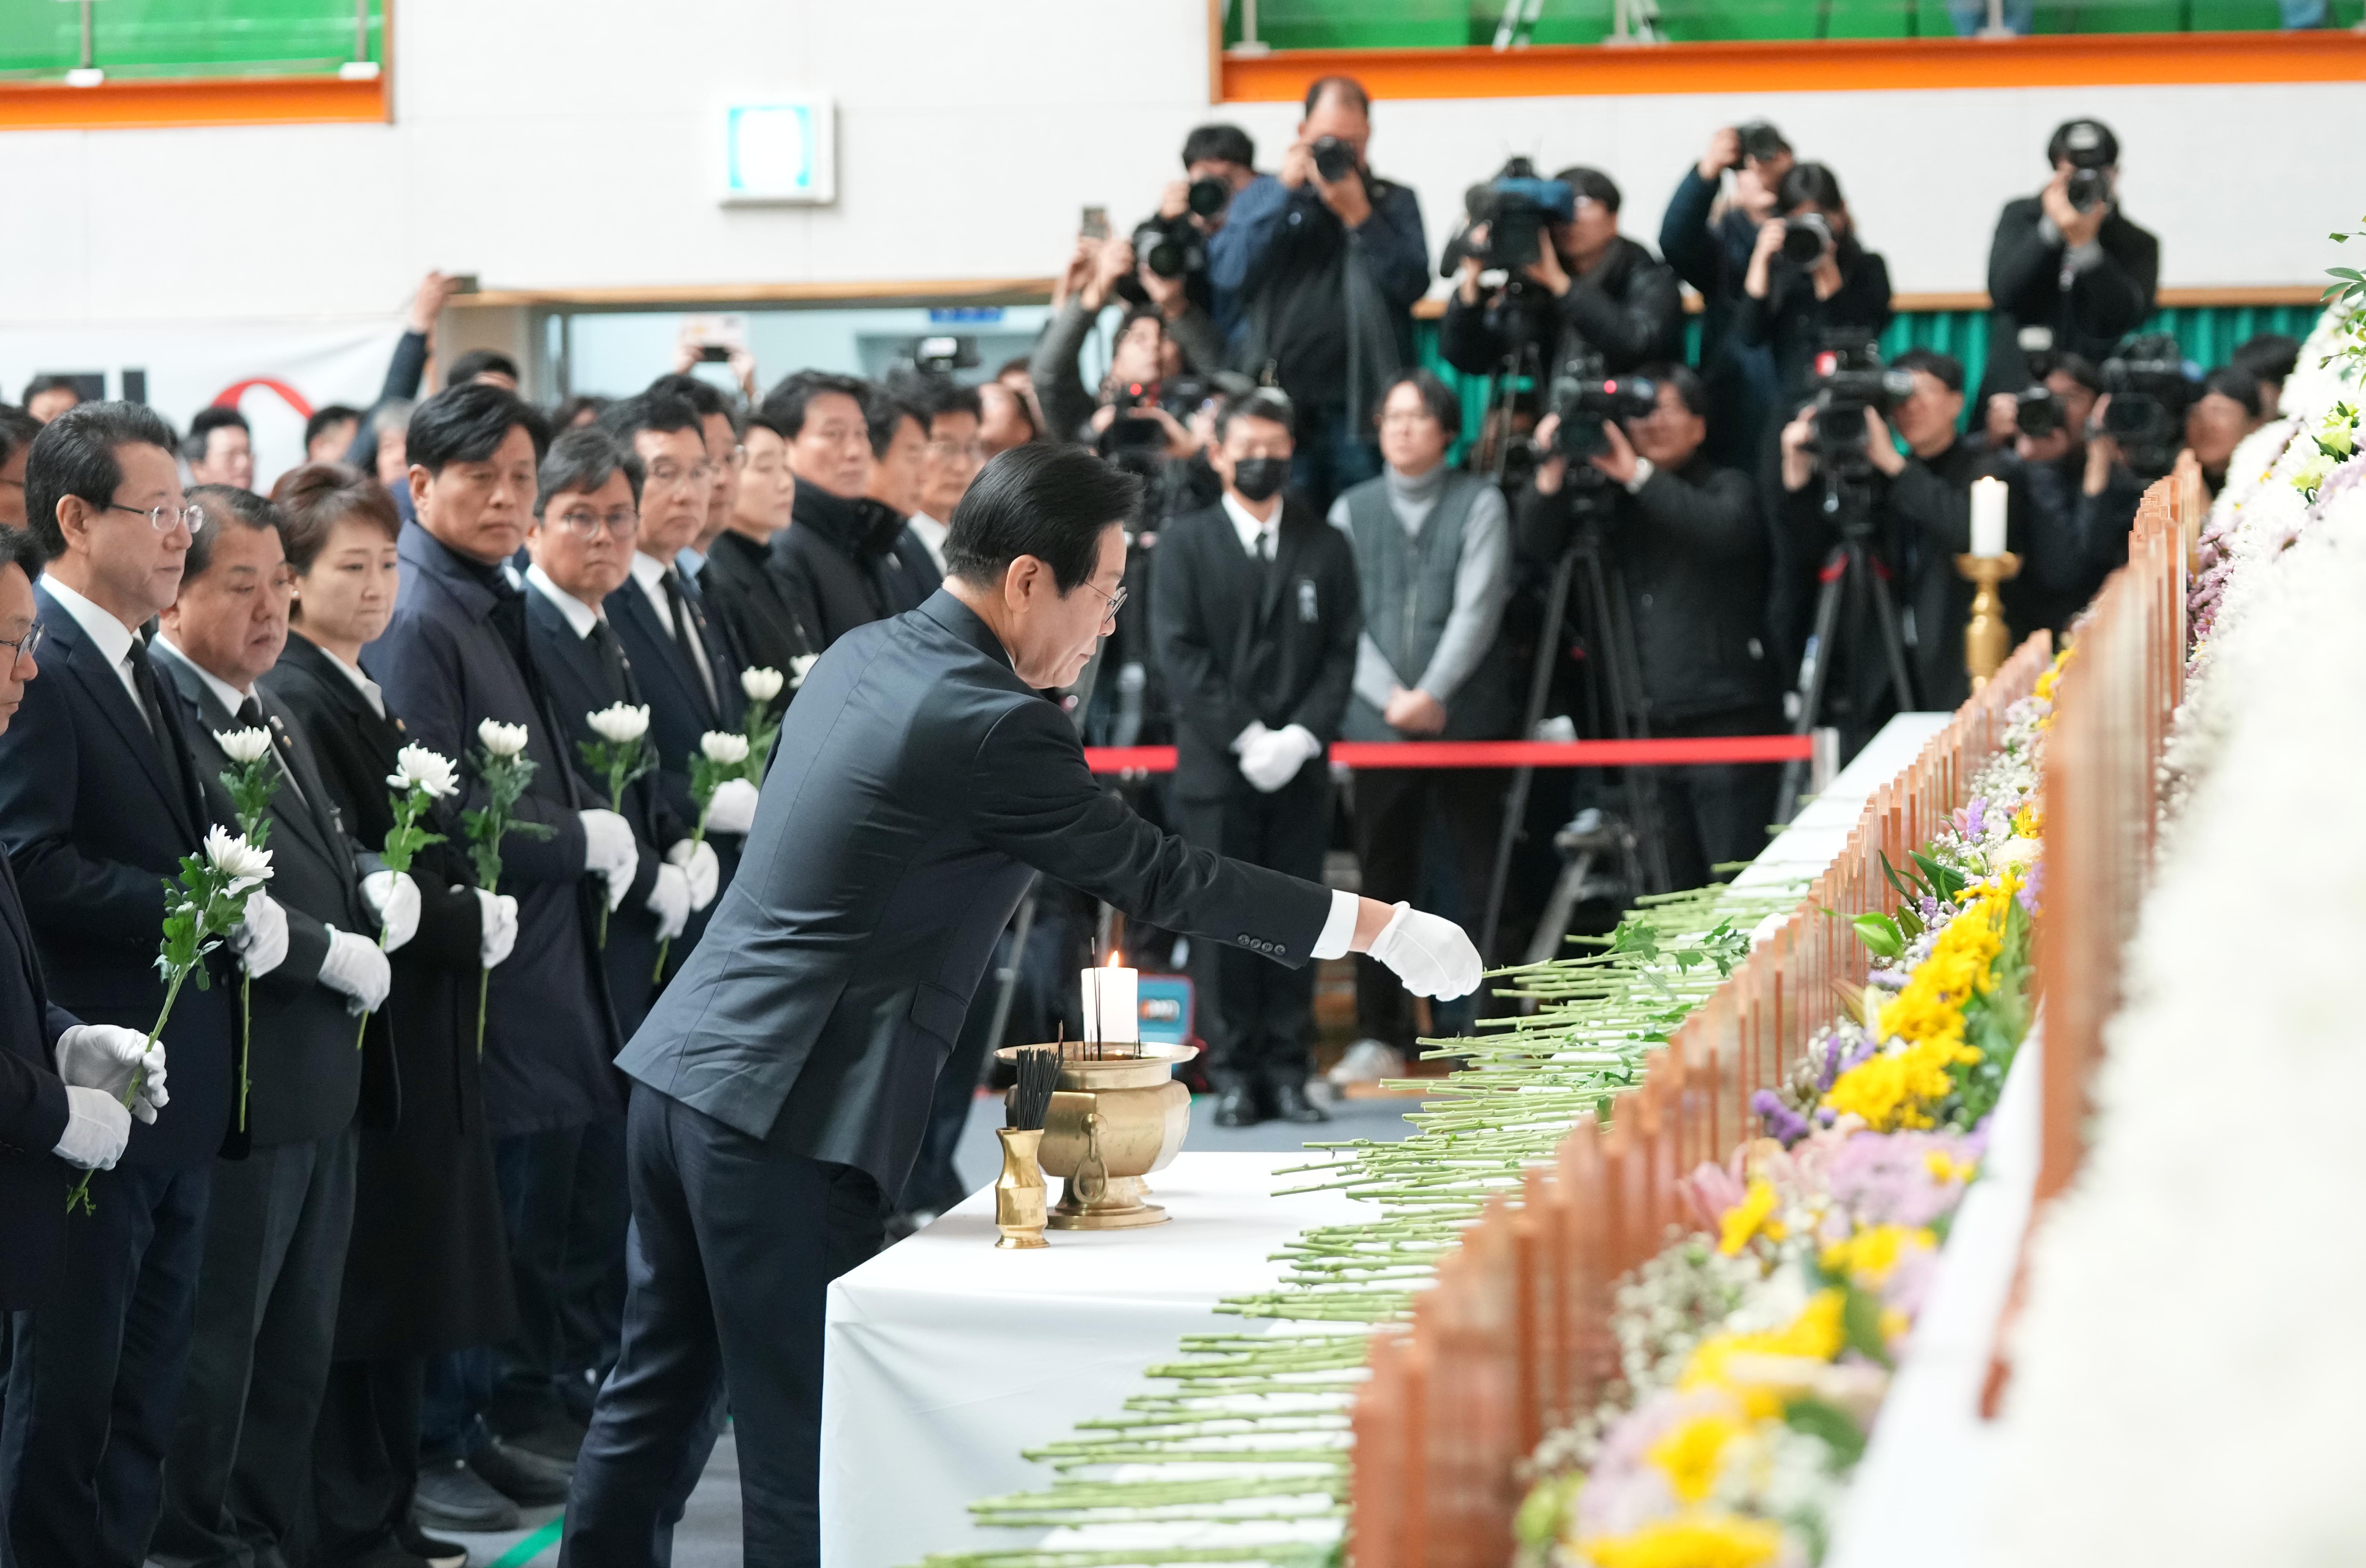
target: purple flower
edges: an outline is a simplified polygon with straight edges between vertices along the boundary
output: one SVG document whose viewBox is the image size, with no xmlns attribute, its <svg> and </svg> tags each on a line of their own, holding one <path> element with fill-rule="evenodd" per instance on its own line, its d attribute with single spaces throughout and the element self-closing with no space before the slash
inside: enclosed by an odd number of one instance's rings
<svg viewBox="0 0 2366 1568">
<path fill-rule="evenodd" d="M 2016 897 L 2026 913 L 2034 917 L 2039 912 L 2039 902 L 2042 893 L 2045 862 L 2042 857 L 2028 865 L 2024 870 L 2022 882 L 2017 890 Z"/>
<path fill-rule="evenodd" d="M 1960 813 L 1959 830 L 1965 838 L 1976 840 L 1982 836 L 1986 810 L 1985 797 L 1974 796 Z"/>
<path fill-rule="evenodd" d="M 1787 1148 L 1808 1136 L 1811 1129 L 1808 1121 L 1788 1107 L 1770 1090 L 1761 1089 L 1752 1096 L 1751 1106 L 1761 1117 L 1768 1135 L 1777 1139 Z"/>
<path fill-rule="evenodd" d="M 1944 1166 L 1951 1170 L 1977 1161 L 1985 1147 L 1985 1135 L 1947 1132 L 1900 1132 L 1887 1134 L 1865 1132 L 1852 1137 L 1831 1154 L 1826 1167 L 1826 1182 L 1835 1204 L 1846 1208 L 1860 1225 L 1924 1226 L 1953 1211 L 1963 1198 L 1965 1185 L 1934 1171 L 1932 1155 L 1944 1155 Z"/>
</svg>

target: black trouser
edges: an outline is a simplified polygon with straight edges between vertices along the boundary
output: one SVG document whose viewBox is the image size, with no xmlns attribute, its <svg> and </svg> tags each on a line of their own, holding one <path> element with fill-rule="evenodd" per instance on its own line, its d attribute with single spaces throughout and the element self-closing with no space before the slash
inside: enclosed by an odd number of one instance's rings
<svg viewBox="0 0 2366 1568">
<path fill-rule="evenodd" d="M 311 1445 L 331 1358 L 353 1208 L 357 1150 L 349 1130 L 323 1139 L 255 1148 L 244 1160 L 218 1162 L 214 1174 L 187 1374 L 174 1428 L 153 1555 L 163 1562 L 280 1568 L 301 1549 L 293 1545 L 310 1506 Z"/>
<path fill-rule="evenodd" d="M 633 1087 L 627 1137 L 633 1215 L 622 1356 L 602 1390 L 575 1471 L 560 1560 L 565 1568 L 650 1568 L 667 1561 L 671 1529 L 717 1436 L 725 1390 L 738 1441 L 745 1568 L 806 1568 L 818 1562 L 818 1481 L 826 1299 L 829 1282 L 873 1255 L 882 1240 L 881 1193 L 867 1173 L 772 1147 L 646 1087 Z"/>
<path fill-rule="evenodd" d="M 519 1330 L 494 1353 L 498 1370 L 487 1418 L 494 1433 L 515 1437 L 566 1416 L 557 1380 L 595 1367 L 621 1314 L 621 1298 L 610 1282 L 621 1262 L 625 1219 L 621 1119 L 498 1138 L 494 1159 L 508 1230 Z M 438 1432 L 431 1457 L 450 1458 L 450 1435 Z"/>
<path fill-rule="evenodd" d="M 1198 938 L 1189 947 L 1197 1032 L 1209 1044 L 1209 1077 L 1219 1088 L 1302 1085 L 1311 1069 L 1314 966 L 1290 968 L 1242 948 Z M 1326 766 L 1319 761 L 1306 765 L 1290 783 L 1268 796 L 1242 788 L 1219 801 L 1180 800 L 1177 812 L 1183 838 L 1230 857 L 1321 883 L 1332 793 Z"/>
<path fill-rule="evenodd" d="M 1453 913 L 1475 941 L 1483 924 L 1504 804 L 1504 775 L 1497 769 L 1358 769 L 1354 777 L 1354 824 L 1363 896 L 1387 903 L 1408 902 L 1423 909 L 1423 852 L 1431 819 L 1439 820 L 1450 840 L 1459 900 Z M 1362 957 L 1356 965 L 1358 1034 L 1410 1053 L 1414 1042 L 1411 1007 L 1402 981 L 1376 961 Z"/>
<path fill-rule="evenodd" d="M 1657 768 L 1658 810 L 1672 889 L 1684 890 L 1707 884 L 1714 865 L 1752 859 L 1765 847 L 1780 784 L 1780 764 L 1725 764 Z M 1654 739 L 1768 734 L 1780 728 L 1780 718 L 1770 710 L 1752 708 L 1676 722 L 1654 721 Z"/>
<path fill-rule="evenodd" d="M 72 1217 L 52 1306 L 16 1314 L 5 1422 L 0 1424 L 0 1507 L 10 1531 L 0 1554 L 9 1568 L 138 1568 L 146 1555 L 161 1503 L 162 1470 L 186 1366 L 205 1241 L 206 1215 L 214 1164 L 181 1168 L 132 1166 L 96 1173 L 89 1190 L 96 1212 Z"/>
<path fill-rule="evenodd" d="M 396 1541 L 399 1527 L 409 1516 L 417 1479 L 423 1359 L 417 1355 L 333 1361 L 321 1411 L 313 1456 L 313 1504 L 315 1525 L 315 1562 L 325 1568 L 358 1560 Z"/>
</svg>

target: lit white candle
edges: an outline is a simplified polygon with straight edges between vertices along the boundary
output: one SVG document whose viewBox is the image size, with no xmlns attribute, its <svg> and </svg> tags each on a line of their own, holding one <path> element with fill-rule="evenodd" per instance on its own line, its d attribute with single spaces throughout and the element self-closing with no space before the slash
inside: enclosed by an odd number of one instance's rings
<svg viewBox="0 0 2366 1568">
<path fill-rule="evenodd" d="M 1976 478 L 1971 487 L 1970 510 L 1970 554 L 1988 558 L 2007 554 L 2008 490 L 2004 481 L 1993 476 Z"/>
<path fill-rule="evenodd" d="M 1133 1043 L 1139 1040 L 1138 970 L 1118 966 L 1114 953 L 1110 965 L 1081 970 L 1086 1040 L 1092 1043 Z"/>
</svg>

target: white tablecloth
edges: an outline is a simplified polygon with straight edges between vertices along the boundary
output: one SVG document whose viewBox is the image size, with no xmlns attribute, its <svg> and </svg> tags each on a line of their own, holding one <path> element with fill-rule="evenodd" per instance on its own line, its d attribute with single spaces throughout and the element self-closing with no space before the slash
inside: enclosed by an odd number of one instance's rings
<svg viewBox="0 0 2366 1568">
<path fill-rule="evenodd" d="M 820 1503 L 823 1568 L 895 1568 L 936 1552 L 1012 1543 L 1010 1531 L 976 1531 L 966 1511 L 971 1500 L 1042 1485 L 1047 1473 L 1020 1458 L 1021 1450 L 1069 1436 L 1079 1420 L 1116 1414 L 1151 1364 L 1171 1359 L 1186 1334 L 1255 1331 L 1256 1326 L 1211 1311 L 1217 1300 L 1269 1288 L 1280 1272 L 1271 1255 L 1308 1227 L 1372 1219 L 1378 1209 L 1333 1192 L 1275 1198 L 1279 1170 L 1313 1162 L 1308 1153 L 1197 1153 L 1187 1150 L 1152 1181 L 1153 1198 L 1174 1216 L 1164 1226 L 1110 1232 L 1051 1232 L 1046 1250 L 996 1250 L 990 1187 L 832 1284 L 828 1296 Z"/>
</svg>

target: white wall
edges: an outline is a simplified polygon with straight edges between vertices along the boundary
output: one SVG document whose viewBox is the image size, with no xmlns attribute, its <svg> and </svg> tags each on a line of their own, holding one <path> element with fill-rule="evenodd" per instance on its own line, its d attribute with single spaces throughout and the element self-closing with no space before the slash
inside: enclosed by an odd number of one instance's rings
<svg viewBox="0 0 2366 1568">
<path fill-rule="evenodd" d="M 394 125 L 0 134 L 0 188 L 10 195 L 10 243 L 0 247 L 0 387 L 25 371 L 9 324 L 388 317 L 427 266 L 479 273 L 488 287 L 1039 275 L 1055 265 L 1083 203 L 1106 203 L 1120 224 L 1145 212 L 1188 126 L 1221 115 L 1249 128 L 1270 161 L 1296 117 L 1293 106 L 1207 106 L 1204 0 L 403 0 L 395 26 Z M 1628 189 L 1627 229 L 1651 240 L 1667 190 L 1716 124 L 1764 114 L 1839 171 L 1867 241 L 1886 253 L 1901 291 L 1977 289 L 1995 208 L 2038 183 L 2047 129 L 2074 112 L 2104 116 L 2122 134 L 2127 208 L 2163 237 L 2167 284 L 2305 283 L 2327 263 L 2327 231 L 2358 214 L 2337 150 L 2366 141 L 2366 92 L 2328 85 L 1383 102 L 1376 114 L 1375 165 L 1419 188 L 1436 249 L 1463 188 L 1513 151 L 1605 167 Z M 707 107 L 721 91 L 795 87 L 839 99 L 839 202 L 822 210 L 722 209 L 706 185 Z"/>
</svg>

